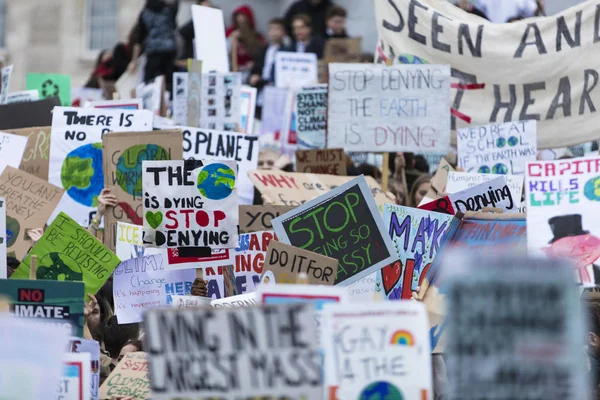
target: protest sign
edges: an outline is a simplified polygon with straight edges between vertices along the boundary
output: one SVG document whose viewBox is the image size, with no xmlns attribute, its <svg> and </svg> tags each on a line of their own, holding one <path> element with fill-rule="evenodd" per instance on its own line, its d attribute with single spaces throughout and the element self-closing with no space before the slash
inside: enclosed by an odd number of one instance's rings
<svg viewBox="0 0 600 400">
<path fill-rule="evenodd" d="M 185 72 L 175 72 L 173 75 L 173 98 L 172 102 L 173 112 L 173 119 L 177 125 L 187 125 L 188 105 L 188 80 L 189 74 Z"/>
<path fill-rule="evenodd" d="M 60 104 L 65 107 L 71 106 L 71 80 L 70 75 L 52 74 L 28 73 L 26 79 L 26 90 L 37 90 L 41 99 L 56 97 L 60 97 Z"/>
<path fill-rule="evenodd" d="M 361 60 L 362 38 L 337 38 L 333 37 L 327 39 L 324 52 L 324 58 L 327 63 L 359 63 Z"/>
<path fill-rule="evenodd" d="M 203 297 L 190 295 L 173 295 L 172 298 L 172 308 L 177 309 L 194 308 L 210 306 L 211 302 L 210 298 Z"/>
<path fill-rule="evenodd" d="M 6 99 L 5 104 L 19 103 L 36 101 L 40 100 L 38 90 L 30 90 L 15 92 L 8 93 Z"/>
<path fill-rule="evenodd" d="M 221 74 L 217 73 L 202 74 L 200 117 L 200 128 L 221 130 L 228 131 L 238 131 L 239 124 L 241 119 L 241 111 L 240 104 L 242 75 L 238 73 Z"/>
<path fill-rule="evenodd" d="M 143 110 L 143 103 L 142 99 L 122 99 L 120 100 L 109 100 L 93 101 L 89 103 L 89 107 L 95 108 L 108 109 L 136 110 Z"/>
<path fill-rule="evenodd" d="M 459 224 L 459 220 L 450 215 L 407 207 L 385 204 L 383 218 L 394 244 L 398 261 L 393 262 L 380 270 L 377 277 L 378 289 L 390 300 L 410 300 L 413 293 L 422 285 L 443 242 L 447 232 Z"/>
<path fill-rule="evenodd" d="M 50 126 L 52 121 L 52 111 L 55 106 L 60 105 L 58 97 L 53 97 L 47 99 L 25 103 L 17 103 L 0 105 L 0 130 L 8 131 L 15 129 L 27 128 L 37 126 Z"/>
<path fill-rule="evenodd" d="M 6 212 L 6 201 L 4 197 L 0 197 L 0 279 L 7 279 L 7 238 L 8 234 Z"/>
<path fill-rule="evenodd" d="M 375 3 L 379 42 L 377 62 L 449 64 L 453 67 L 453 84 L 451 95 L 453 104 L 452 129 L 520 120 L 538 120 L 538 149 L 557 148 L 582 143 L 596 139 L 596 112 L 597 96 L 591 85 L 595 80 L 595 71 L 587 64 L 571 63 L 577 59 L 589 59 L 590 54 L 594 54 L 594 40 L 598 35 L 598 28 L 594 23 L 600 12 L 594 3 L 587 2 L 556 15 L 515 24 L 486 24 L 479 17 L 466 13 L 449 2 L 433 0 L 419 0 L 419 6 L 408 0 L 393 0 Z M 407 28 L 404 21 L 410 21 Z M 548 68 L 550 58 L 552 68 Z"/>
<path fill-rule="evenodd" d="M 483 126 L 465 128 L 457 130 L 458 167 L 468 172 L 521 175 L 525 174 L 525 166 L 528 161 L 535 161 L 537 152 L 536 120 L 523 121 L 494 124 Z"/>
<path fill-rule="evenodd" d="M 289 173 L 281 171 L 271 170 L 265 170 L 263 171 L 253 171 L 249 173 L 250 179 L 262 196 L 263 201 L 265 205 L 296 207 L 346 183 L 356 177 L 351 177 L 302 173 Z M 376 180 L 366 175 L 365 179 L 378 207 L 382 209 L 383 205 L 394 200 L 387 197 Z"/>
<path fill-rule="evenodd" d="M 185 159 L 204 160 L 225 160 L 236 161 L 238 168 L 238 176 L 243 178 L 237 182 L 237 190 L 240 204 L 252 204 L 254 197 L 254 186 L 247 178 L 249 172 L 257 168 L 259 149 L 258 136 L 232 132 L 226 132 L 193 128 L 191 127 L 179 127 L 183 132 L 183 155 Z"/>
<path fill-rule="evenodd" d="M 29 400 L 33 399 L 46 400 L 57 400 L 54 389 L 61 374 L 61 367 L 64 350 L 68 342 L 68 335 L 61 327 L 53 326 L 42 326 L 35 321 L 11 317 L 0 314 L 0 372 L 0 383 L 3 398 L 14 400 Z"/>
<path fill-rule="evenodd" d="M 318 83 L 318 77 L 317 56 L 313 53 L 301 53 L 278 51 L 275 57 L 275 86 L 281 88 L 292 88 L 316 84 Z"/>
<path fill-rule="evenodd" d="M 10 311 L 12 315 L 22 318 L 36 318 L 44 319 L 44 325 L 61 327 L 69 335 L 83 336 L 84 314 L 84 284 L 80 282 L 62 282 L 46 280 L 24 280 L 0 279 L 0 295 L 7 298 L 10 302 Z"/>
<path fill-rule="evenodd" d="M 103 148 L 102 157 L 104 177 L 104 187 L 110 189 L 117 199 L 118 205 L 108 209 L 105 215 L 105 227 L 104 242 L 109 248 L 114 249 L 115 243 L 116 223 L 119 221 L 142 225 L 142 161 L 177 160 L 182 159 L 182 133 L 177 130 L 117 133 L 112 133 L 103 137 L 102 142 Z"/>
<path fill-rule="evenodd" d="M 115 254 L 122 261 L 128 260 L 134 258 L 158 254 L 165 256 L 165 251 L 162 249 L 144 248 L 143 243 L 143 227 L 139 225 L 130 224 L 117 221 Z"/>
<path fill-rule="evenodd" d="M 142 352 L 134 352 L 132 353 L 127 353 L 104 382 L 100 389 L 100 400 L 112 400 L 113 396 L 122 397 L 132 396 L 134 400 L 146 400 L 151 398 L 151 390 L 149 378 L 149 371 L 146 353 Z"/>
<path fill-rule="evenodd" d="M 28 138 L 23 157 L 19 168 L 25 172 L 35 176 L 46 181 L 48 180 L 49 158 L 50 142 L 50 127 L 32 127 L 34 128 L 17 129 L 8 131 L 11 133 Z"/>
<path fill-rule="evenodd" d="M 201 93 L 202 83 L 202 61 L 198 60 L 188 59 L 187 91 L 187 100 L 186 107 L 187 115 L 183 125 L 198 127 L 200 126 L 202 92 Z"/>
<path fill-rule="evenodd" d="M 280 135 L 275 137 L 281 144 L 282 153 L 291 156 L 292 158 L 297 146 L 296 127 L 297 126 L 296 119 L 295 106 L 296 98 L 294 89 L 290 89 L 287 96 L 285 106 L 282 126 L 281 127 Z"/>
<path fill-rule="evenodd" d="M 596 264 L 600 256 L 600 231 L 596 221 L 600 203 L 600 158 L 592 157 L 566 160 L 527 163 L 526 184 L 528 239 L 528 248 L 532 255 L 566 258 L 574 263 L 576 280 L 584 284 L 600 282 L 600 269 Z"/>
<path fill-rule="evenodd" d="M 362 175 L 277 218 L 272 221 L 275 232 L 281 242 L 339 260 L 335 284 L 346 286 L 364 277 L 388 264 L 396 258 L 393 244 L 387 232 L 365 179 Z"/>
<path fill-rule="evenodd" d="M 10 133 L 0 132 L 0 175 L 8 165 L 15 168 L 19 168 L 28 141 L 27 137 L 15 135 Z"/>
<path fill-rule="evenodd" d="M 46 181 L 8 166 L 0 176 L 0 195 L 6 199 L 6 209 L 7 247 L 9 253 L 14 253 L 15 258 L 22 259 L 31 246 L 28 234 L 29 229 L 43 228 L 54 210 L 60 201 L 64 191 Z"/>
<path fill-rule="evenodd" d="M 0 97 L 0 104 L 5 104 L 8 93 L 13 69 L 13 65 L 9 65 L 11 66 L 4 67 L 0 70 L 1 74 Z"/>
<path fill-rule="evenodd" d="M 237 175 L 235 162 L 229 161 L 216 162 L 195 160 L 186 161 L 143 161 L 144 223 L 144 245 L 148 247 L 208 247 L 218 249 L 237 247 L 238 208 L 236 186 Z"/>
<path fill-rule="evenodd" d="M 257 96 L 257 88 L 251 87 L 246 85 L 242 85 L 240 93 L 240 131 L 247 134 L 254 134 L 254 129 L 255 115 Z"/>
<path fill-rule="evenodd" d="M 577 287 L 568 284 L 570 273 L 568 265 L 556 260 L 549 261 L 497 254 L 477 257 L 467 257 L 454 256 L 464 272 L 450 277 L 448 293 L 448 369 L 449 392 L 456 399 L 479 398 L 546 398 L 559 396 L 564 399 L 584 399 L 589 391 L 585 376 L 587 372 L 579 352 L 584 345 L 584 321 L 580 312 L 573 312 L 580 307 Z"/>
<path fill-rule="evenodd" d="M 328 304 L 324 306 L 323 317 L 324 381 L 323 399 L 361 399 L 366 398 L 411 399 L 433 399 L 433 388 L 430 346 L 429 342 L 427 314 L 424 305 L 416 302 L 400 301 L 401 302 L 362 304 Z"/>
<path fill-rule="evenodd" d="M 144 317 L 144 329 L 146 333 L 149 365 L 151 371 L 152 400 L 162 400 L 185 397 L 230 399 L 252 397 L 281 398 L 285 397 L 315 399 L 320 398 L 321 386 L 320 358 L 314 332 L 311 326 L 314 315 L 313 307 L 309 304 L 291 304 L 287 305 L 223 309 L 217 312 L 200 308 L 179 310 L 149 310 Z M 199 369 L 175 375 L 167 372 L 187 365 L 192 358 Z M 230 360 L 221 364 L 221 370 L 214 368 L 214 360 Z M 277 332 L 287 332 L 285 341 L 279 334 L 279 340 L 272 339 Z M 206 340 L 199 342 L 196 335 L 201 331 Z M 249 332 L 249 336 L 240 336 L 239 332 Z M 178 329 L 182 326 L 195 327 L 194 329 Z M 198 372 L 204 379 L 198 379 Z"/>
<path fill-rule="evenodd" d="M 325 149 L 321 150 L 296 150 L 296 171 L 303 173 L 309 173 L 346 176 L 346 157 L 343 149 Z"/>
<path fill-rule="evenodd" d="M 501 175 L 490 180 L 461 191 L 450 194 L 448 196 L 456 212 L 480 211 L 486 208 L 498 208 L 504 210 L 504 212 L 518 212 L 521 201 L 521 195 L 514 198 L 505 176 Z"/>
<path fill-rule="evenodd" d="M 261 279 L 261 283 L 270 284 L 274 283 L 295 284 L 301 273 L 306 273 L 308 278 L 308 283 L 318 285 L 333 285 L 335 280 L 338 267 L 338 261 L 332 258 L 323 256 L 319 254 L 304 250 L 273 240 L 271 240 L 269 245 L 265 260 L 264 270 Z"/>
<path fill-rule="evenodd" d="M 370 302 L 376 299 L 377 280 L 377 276 L 378 272 L 374 272 L 374 273 L 362 278 L 346 287 L 351 302 Z"/>
<path fill-rule="evenodd" d="M 154 79 L 147 83 L 143 82 L 136 86 L 136 90 L 135 91 L 136 97 L 142 100 L 143 109 L 151 111 L 154 115 L 164 115 L 163 111 L 164 103 L 163 105 L 164 100 L 165 82 L 164 83 L 165 78 L 161 75 L 154 78 Z"/>
<path fill-rule="evenodd" d="M 90 396 L 91 400 L 99 400 L 100 376 L 100 347 L 98 341 L 91 339 L 82 339 L 79 337 L 70 337 L 67 351 L 73 353 L 87 353 L 90 357 L 90 363 L 89 367 L 90 371 Z"/>
<path fill-rule="evenodd" d="M 73 281 L 83 281 L 85 285 L 85 293 L 95 294 L 109 277 L 119 263 L 119 259 L 97 239 L 78 224 L 66 214 L 61 212 L 54 221 L 46 230 L 41 238 L 29 252 L 27 256 L 12 275 L 10 279 L 29 279 L 31 256 L 37 256 L 37 279 Z"/>
<path fill-rule="evenodd" d="M 195 254 L 191 255 L 187 254 L 183 255 L 180 254 L 180 250 L 185 250 L 185 248 L 167 248 L 166 250 L 169 270 L 173 270 L 194 268 L 219 267 L 225 265 L 232 265 L 235 261 L 234 249 L 217 249 L 203 248 L 202 252 L 206 254 L 197 255 L 197 249 L 192 250 Z"/>
<path fill-rule="evenodd" d="M 326 147 L 327 109 L 327 85 L 317 85 L 297 89 L 295 95 L 296 97 L 295 101 L 296 127 L 297 145 L 299 149 L 322 149 Z"/>
<path fill-rule="evenodd" d="M 91 364 L 91 358 L 89 353 L 65 353 L 63 357 L 63 364 L 62 373 L 58 380 L 56 387 L 56 399 L 63 400 L 90 400 Z"/>
<path fill-rule="evenodd" d="M 220 299 L 211 300 L 210 305 L 214 308 L 228 308 L 251 307 L 257 305 L 257 292 L 251 292 L 249 293 L 243 294 Z"/>
<path fill-rule="evenodd" d="M 138 68 L 138 72 L 130 73 L 126 70 L 121 76 L 115 83 L 115 91 L 119 93 L 119 97 L 122 99 L 128 99 L 135 98 L 135 92 L 137 84 L 143 79 L 144 68 Z M 145 62 L 146 58 L 144 54 L 142 54 L 138 61 L 140 65 Z"/>
<path fill-rule="evenodd" d="M 289 91 L 289 88 L 278 88 L 271 86 L 266 86 L 263 90 L 263 102 L 262 117 L 260 129 L 261 135 L 270 133 L 275 135 L 276 139 L 278 138 L 282 127 L 284 123 L 284 116 L 286 112 L 285 106 Z"/>
<path fill-rule="evenodd" d="M 506 181 L 513 199 L 517 199 L 519 204 L 520 204 L 523 192 L 524 177 L 517 175 L 500 175 L 485 173 L 473 173 L 450 171 L 448 173 L 448 179 L 445 191 L 449 194 L 453 194 L 476 186 L 502 176 L 506 177 Z"/>
<path fill-rule="evenodd" d="M 272 219 L 277 217 L 295 208 L 296 207 L 273 206 L 269 205 L 255 206 L 246 206 L 240 205 L 239 210 L 239 228 L 240 232 L 245 233 L 267 230 L 272 230 L 273 228 L 271 223 Z"/>
<path fill-rule="evenodd" d="M 267 252 L 270 242 L 275 239 L 273 231 L 262 231 L 238 235 L 238 245 L 235 250 L 235 264 L 234 266 L 235 284 L 238 294 L 242 294 L 255 291 L 260 281 L 260 276 L 264 270 L 264 265 Z"/>
<path fill-rule="evenodd" d="M 342 148 L 347 151 L 369 151 L 378 152 L 389 151 L 432 152 L 445 153 L 450 149 L 450 67 L 446 65 L 407 65 L 390 67 L 378 65 L 360 64 L 340 64 L 334 63 L 329 65 L 329 83 L 327 135 L 327 147 Z"/>
<path fill-rule="evenodd" d="M 67 191 L 54 213 L 53 218 L 61 211 L 66 212 L 81 225 L 88 226 L 95 215 L 97 204 L 97 198 L 105 184 L 103 169 L 103 159 L 102 138 L 106 133 L 114 131 L 128 131 L 139 132 L 152 130 L 152 114 L 144 110 L 111 110 L 105 109 L 56 107 L 53 113 L 50 149 L 49 176 L 49 182 Z"/>
<path fill-rule="evenodd" d="M 223 73 L 229 72 L 229 60 L 227 52 L 228 50 L 226 40 L 223 14 L 222 10 L 216 8 L 192 5 L 192 17 L 195 35 L 196 38 L 210 38 L 210 40 L 194 40 L 195 52 L 195 56 L 197 60 L 202 60 L 203 64 L 203 69 L 208 72 L 215 71 Z"/>
<path fill-rule="evenodd" d="M 196 272 L 192 269 L 175 271 L 169 271 L 165 268 L 167 260 L 163 254 L 154 254 L 131 259 L 121 262 L 114 272 L 113 279 L 113 287 L 115 311 L 120 325 L 121 324 L 142 322 L 142 313 L 152 308 L 164 307 L 172 304 L 172 295 L 186 295 L 190 294 L 191 287 L 196 276 Z"/>
</svg>

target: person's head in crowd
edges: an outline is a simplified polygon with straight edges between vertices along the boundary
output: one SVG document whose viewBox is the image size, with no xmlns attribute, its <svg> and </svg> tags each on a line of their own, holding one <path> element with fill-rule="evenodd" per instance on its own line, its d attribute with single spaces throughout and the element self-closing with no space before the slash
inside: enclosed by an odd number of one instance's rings
<svg viewBox="0 0 600 400">
<path fill-rule="evenodd" d="M 286 35 L 285 20 L 282 18 L 273 18 L 269 21 L 268 32 L 268 36 L 270 44 L 282 44 Z"/>
<path fill-rule="evenodd" d="M 104 328 L 107 322 L 113 315 L 112 302 L 99 291 L 95 296 L 97 301 L 87 321 L 88 327 L 93 338 L 99 342 L 103 341 Z"/>
<path fill-rule="evenodd" d="M 406 205 L 406 195 L 402 181 L 399 179 L 394 179 L 393 183 L 392 184 L 392 192 L 394 193 L 395 197 L 395 204 L 398 205 L 402 205 L 400 206 Z"/>
<path fill-rule="evenodd" d="M 426 195 L 430 188 L 430 184 L 431 178 L 428 174 L 424 174 L 418 178 L 414 183 L 411 189 L 409 199 L 409 205 L 413 207 L 417 207 L 421 202 Z"/>
<path fill-rule="evenodd" d="M 327 28 L 327 33 L 329 37 L 347 37 L 346 30 L 346 20 L 347 14 L 346 10 L 342 7 L 335 5 L 328 10 L 326 22 Z"/>
<path fill-rule="evenodd" d="M 589 380 L 596 389 L 600 383 L 600 302 L 596 299 L 589 299 L 586 300 L 588 319 L 589 321 L 587 325 L 588 329 L 585 335 L 585 339 L 588 351 L 588 356 L 590 369 Z"/>
<path fill-rule="evenodd" d="M 428 162 L 423 155 L 415 155 L 414 158 L 414 169 L 424 173 L 429 173 L 429 164 Z"/>
<path fill-rule="evenodd" d="M 361 53 L 360 58 L 360 63 L 367 63 L 371 64 L 375 62 L 375 58 L 373 54 L 371 53 Z"/>
<path fill-rule="evenodd" d="M 10 278 L 11 276 L 16 270 L 20 264 L 20 261 L 16 258 L 8 255 L 7 260 L 7 277 Z"/>
<path fill-rule="evenodd" d="M 121 351 L 128 342 L 132 340 L 136 340 L 139 336 L 139 324 L 135 323 L 127 324 L 119 324 L 116 314 L 108 319 L 104 326 L 103 335 L 103 341 L 105 350 L 110 354 L 111 358 L 118 359 Z"/>
<path fill-rule="evenodd" d="M 294 39 L 298 42 L 306 43 L 310 41 L 312 30 L 312 25 L 311 20 L 309 16 L 304 14 L 300 14 L 292 17 L 292 32 Z"/>
<path fill-rule="evenodd" d="M 119 363 L 121 360 L 126 354 L 136 352 L 143 351 L 143 346 L 141 340 L 137 339 L 131 339 L 130 341 L 129 339 L 121 349 L 118 358 Z"/>
<path fill-rule="evenodd" d="M 370 176 L 379 181 L 381 178 L 381 174 L 380 170 L 376 167 L 370 164 L 366 163 L 363 163 L 358 166 L 359 174 L 360 175 Z"/>
</svg>

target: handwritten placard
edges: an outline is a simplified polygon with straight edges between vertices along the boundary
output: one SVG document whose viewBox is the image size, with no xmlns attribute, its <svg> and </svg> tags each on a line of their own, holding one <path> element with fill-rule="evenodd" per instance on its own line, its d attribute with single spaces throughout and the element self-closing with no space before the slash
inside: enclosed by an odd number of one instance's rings
<svg viewBox="0 0 600 400">
<path fill-rule="evenodd" d="M 271 220 L 291 210 L 296 207 L 274 206 L 266 205 L 258 206 L 239 206 L 239 226 L 240 232 L 247 233 L 268 230 L 272 230 L 273 228 Z"/>
<path fill-rule="evenodd" d="M 251 307 L 257 305 L 257 294 L 258 293 L 254 292 L 233 296 L 221 299 L 211 300 L 210 305 L 214 308 L 228 308 Z"/>
<path fill-rule="evenodd" d="M 523 192 L 524 177 L 517 175 L 503 175 L 461 172 L 449 171 L 447 184 L 445 189 L 447 193 L 451 194 L 459 192 L 500 177 L 504 176 L 511 193 L 512 198 L 516 199 L 520 202 Z"/>
<path fill-rule="evenodd" d="M 172 301 L 171 306 L 176 309 L 195 308 L 199 307 L 210 306 L 211 302 L 210 298 L 203 297 L 190 295 L 172 295 Z"/>
<path fill-rule="evenodd" d="M 318 83 L 318 75 L 317 56 L 313 53 L 301 53 L 278 51 L 275 57 L 275 86 L 283 88 L 294 88 Z"/>
<path fill-rule="evenodd" d="M 455 193 L 448 195 L 455 211 L 459 211 L 463 213 L 469 211 L 480 211 L 486 208 L 497 208 L 502 209 L 506 212 L 518 212 L 521 201 L 521 196 L 514 198 L 505 176 L 498 176 L 498 177 Z"/>
<path fill-rule="evenodd" d="M 296 125 L 296 133 L 298 149 L 320 149 L 325 148 L 327 120 L 327 85 L 317 85 L 310 87 L 305 87 L 297 89 L 295 93 L 296 99 L 295 103 Z"/>
<path fill-rule="evenodd" d="M 343 149 L 324 149 L 322 150 L 296 150 L 296 168 L 297 172 L 306 173 L 326 174 L 331 175 L 337 175 L 346 176 L 346 157 Z"/>
<path fill-rule="evenodd" d="M 19 169 L 46 181 L 48 180 L 49 159 L 50 139 L 50 127 L 34 127 L 25 129 L 11 130 L 8 132 L 21 136 L 28 137 L 27 144 Z"/>
<path fill-rule="evenodd" d="M 134 400 L 146 400 L 151 398 L 151 392 L 148 363 L 146 353 L 142 352 L 135 352 L 131 353 L 127 353 L 104 382 L 100 389 L 100 400 L 111 399 L 114 397 L 122 397 L 132 396 Z"/>
<path fill-rule="evenodd" d="M 27 137 L 15 135 L 10 133 L 0 132 L 0 175 L 8 165 L 15 168 L 19 168 L 25 151 L 28 140 Z"/>
<path fill-rule="evenodd" d="M 450 147 L 450 68 L 446 65 L 397 65 L 389 67 L 380 65 L 331 63 L 329 67 L 329 96 L 327 146 L 352 151 L 365 152 L 401 151 L 446 153 Z"/>
</svg>

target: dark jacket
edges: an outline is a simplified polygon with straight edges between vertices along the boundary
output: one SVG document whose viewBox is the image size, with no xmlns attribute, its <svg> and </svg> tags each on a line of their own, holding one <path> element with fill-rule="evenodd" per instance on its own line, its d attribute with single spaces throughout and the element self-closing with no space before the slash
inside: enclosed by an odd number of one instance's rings
<svg viewBox="0 0 600 400">
<path fill-rule="evenodd" d="M 147 0 L 146 5 L 139 17 L 139 33 L 136 42 L 144 46 L 144 52 L 148 55 L 166 53 L 175 53 L 177 49 L 175 33 L 176 31 L 176 18 L 178 10 L 178 1 L 174 1 L 172 4 L 168 4 L 163 0 Z"/>
<path fill-rule="evenodd" d="M 179 29 L 179 33 L 183 40 L 182 52 L 179 58 L 182 59 L 194 59 L 194 45 L 195 33 L 192 19 L 189 22 L 185 24 Z"/>
<path fill-rule="evenodd" d="M 335 38 L 346 39 L 350 38 L 350 37 L 345 30 L 342 34 L 331 34 L 331 35 L 327 32 L 326 31 L 325 37 L 326 41 L 328 39 Z"/>
<path fill-rule="evenodd" d="M 324 51 L 326 42 L 324 38 L 320 36 L 312 36 L 308 45 L 305 50 L 305 53 L 312 53 L 316 54 L 318 59 L 322 59 L 324 55 Z M 296 43 L 294 40 L 293 47 L 293 51 L 296 51 Z"/>
<path fill-rule="evenodd" d="M 270 73 L 270 78 L 267 80 L 263 80 L 262 75 L 263 69 L 266 62 L 266 57 L 267 53 L 268 45 L 265 45 L 261 51 L 260 57 L 256 60 L 250 74 L 256 74 L 261 76 L 261 81 L 255 86 L 260 89 L 265 86 L 269 84 L 273 84 L 275 80 L 275 63 L 274 61 Z M 294 52 L 295 48 L 282 44 L 278 51 L 290 52 Z"/>
<path fill-rule="evenodd" d="M 312 19 L 312 33 L 316 36 L 325 36 L 326 30 L 326 15 L 328 10 L 333 4 L 332 0 L 322 0 L 317 4 L 313 4 L 311 0 L 299 0 L 292 4 L 289 8 L 285 15 L 286 25 L 289 33 L 292 33 L 291 25 L 291 21 L 294 16 L 301 14 L 306 14 Z"/>
</svg>

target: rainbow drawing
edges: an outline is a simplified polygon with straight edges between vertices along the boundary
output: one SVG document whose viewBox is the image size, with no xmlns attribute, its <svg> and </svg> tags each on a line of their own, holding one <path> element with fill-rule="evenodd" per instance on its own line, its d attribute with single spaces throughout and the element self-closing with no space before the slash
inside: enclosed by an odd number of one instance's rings
<svg viewBox="0 0 600 400">
<path fill-rule="evenodd" d="M 392 336 L 390 342 L 390 344 L 394 345 L 407 346 L 414 346 L 415 343 L 414 338 L 411 332 L 404 330 L 397 330 Z"/>
</svg>

